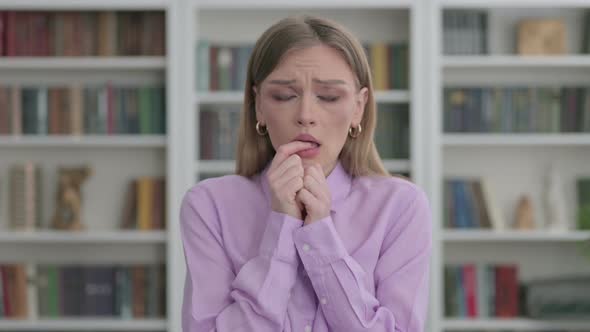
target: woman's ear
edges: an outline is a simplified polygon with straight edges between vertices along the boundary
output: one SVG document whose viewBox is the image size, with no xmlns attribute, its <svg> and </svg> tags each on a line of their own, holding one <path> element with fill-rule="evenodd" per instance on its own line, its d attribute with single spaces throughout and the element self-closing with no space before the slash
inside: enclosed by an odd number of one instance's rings
<svg viewBox="0 0 590 332">
<path fill-rule="evenodd" d="M 360 123 L 363 117 L 364 112 L 368 98 L 368 87 L 364 87 L 358 92 L 357 97 L 355 103 L 355 108 L 353 116 L 353 124 L 357 124 Z"/>
</svg>

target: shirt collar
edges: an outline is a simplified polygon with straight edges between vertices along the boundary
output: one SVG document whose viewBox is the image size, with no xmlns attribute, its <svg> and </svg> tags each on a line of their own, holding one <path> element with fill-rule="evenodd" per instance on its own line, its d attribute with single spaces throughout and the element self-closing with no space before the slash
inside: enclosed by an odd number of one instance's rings
<svg viewBox="0 0 590 332">
<path fill-rule="evenodd" d="M 352 177 L 346 172 L 339 159 L 334 168 L 327 178 L 328 187 L 329 187 L 331 195 L 331 211 L 335 212 L 339 204 L 343 202 L 345 198 L 349 195 L 352 183 Z M 269 204 L 271 199 L 269 186 L 266 175 L 271 163 L 269 162 L 260 175 L 260 180 L 264 194 Z"/>
</svg>

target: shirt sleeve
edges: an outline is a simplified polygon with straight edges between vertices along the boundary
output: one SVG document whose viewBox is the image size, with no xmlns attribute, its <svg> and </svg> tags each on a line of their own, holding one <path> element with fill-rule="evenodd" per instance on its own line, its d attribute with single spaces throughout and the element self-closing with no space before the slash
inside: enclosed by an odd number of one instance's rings
<svg viewBox="0 0 590 332">
<path fill-rule="evenodd" d="M 330 328 L 339 331 L 389 331 L 408 332 L 423 331 L 427 310 L 429 287 L 429 264 L 432 244 L 431 235 L 431 214 L 427 199 L 420 189 L 400 215 L 393 216 L 393 226 L 389 228 L 381 246 L 381 251 L 372 276 L 375 280 L 375 295 L 368 290 L 364 281 L 366 273 L 358 262 L 349 255 L 333 224 L 330 216 L 303 227 L 295 232 L 294 237 L 296 246 Z"/>
<path fill-rule="evenodd" d="M 181 206 L 180 219 L 181 234 L 187 269 L 182 310 L 182 326 L 184 332 L 219 331 L 282 331 L 291 290 L 295 283 L 299 261 L 293 239 L 293 231 L 302 226 L 302 221 L 285 214 L 272 211 L 268 215 L 266 228 L 262 237 L 258 255 L 244 264 L 239 271 L 235 271 L 222 242 L 217 210 L 211 196 L 205 188 L 195 187 L 186 194 Z"/>
</svg>

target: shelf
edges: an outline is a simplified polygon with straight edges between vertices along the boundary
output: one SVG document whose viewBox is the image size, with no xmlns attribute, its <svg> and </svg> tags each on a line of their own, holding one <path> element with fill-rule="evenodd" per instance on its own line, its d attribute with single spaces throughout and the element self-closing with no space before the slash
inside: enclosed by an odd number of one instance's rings
<svg viewBox="0 0 590 332">
<path fill-rule="evenodd" d="M 241 104 L 243 101 L 243 93 L 240 91 L 218 91 L 214 92 L 200 92 L 195 95 L 195 104 Z M 406 103 L 410 102 L 410 93 L 405 90 L 392 90 L 390 91 L 376 91 L 375 96 L 376 102 L 381 103 Z"/>
<path fill-rule="evenodd" d="M 93 331 L 163 331 L 167 329 L 167 321 L 164 319 L 126 319 L 98 318 L 94 319 L 88 318 L 73 318 L 71 319 L 50 319 L 28 320 L 12 320 L 0 319 L 0 331 Z"/>
<path fill-rule="evenodd" d="M 512 319 L 444 319 L 443 324 L 445 330 L 463 331 L 486 330 L 504 330 L 527 331 L 548 331 L 557 330 L 580 331 L 587 331 L 590 324 L 590 320 L 585 321 L 561 320 L 538 320 L 523 318 L 516 318 Z"/>
<path fill-rule="evenodd" d="M 197 173 L 214 174 L 218 174 L 222 173 L 226 174 L 235 172 L 235 160 L 201 160 L 196 163 L 195 168 Z M 409 172 L 411 168 L 410 162 L 409 160 L 395 159 L 386 159 L 383 160 L 385 168 L 389 171 L 400 172 Z"/>
<path fill-rule="evenodd" d="M 325 0 L 320 2 L 312 0 L 302 0 L 295 2 L 279 2 L 271 0 L 196 0 L 192 0 L 193 6 L 200 9 L 290 9 L 313 9 L 317 8 L 352 9 L 365 9 L 376 8 L 380 9 L 395 8 L 411 8 L 415 4 L 413 0 L 395 0 L 391 1 L 383 0 L 367 0 L 360 2 L 357 0 Z"/>
<path fill-rule="evenodd" d="M 477 243 L 486 242 L 524 242 L 528 243 L 541 242 L 577 242 L 590 240 L 590 231 L 573 231 L 561 232 L 539 231 L 504 231 L 482 230 L 443 230 L 443 240 L 446 242 L 473 242 Z"/>
<path fill-rule="evenodd" d="M 484 145 L 497 146 L 537 146 L 541 147 L 550 146 L 586 146 L 590 147 L 590 133 L 563 133 L 541 134 L 515 133 L 500 133 L 496 134 L 480 133 L 454 133 L 452 134 L 443 134 L 442 145 L 449 146 L 480 146 Z"/>
<path fill-rule="evenodd" d="M 543 56 L 529 56 L 507 55 L 491 55 L 469 56 L 453 56 L 449 55 L 442 58 L 442 66 L 449 69 L 458 68 L 472 68 L 476 69 L 504 67 L 507 68 L 537 67 L 541 68 L 554 67 L 577 67 L 590 69 L 590 56 L 586 55 Z"/>
<path fill-rule="evenodd" d="M 95 70 L 162 70 L 166 68 L 166 61 L 165 57 L 149 56 L 143 56 L 93 57 L 59 57 L 0 57 L 0 70 L 38 70 L 42 69 L 59 70 L 77 69 L 86 71 Z"/>
<path fill-rule="evenodd" d="M 127 244 L 165 244 L 167 237 L 167 232 L 162 230 L 148 231 L 123 230 L 109 231 L 96 231 L 74 232 L 43 230 L 37 231 L 0 231 L 0 243 L 51 244 L 85 244 L 94 243 Z"/>
<path fill-rule="evenodd" d="M 496 0 L 492 1 L 486 0 L 438 0 L 436 1 L 445 8 L 532 8 L 547 8 L 556 9 L 555 1 L 549 0 L 522 0 L 518 1 L 506 0 Z M 587 0 L 564 0 L 559 2 L 559 8 L 564 8 L 568 7 L 573 8 L 577 7 L 584 8 L 588 7 L 589 5 Z"/>
<path fill-rule="evenodd" d="M 165 135 L 149 135 L 130 134 L 126 135 L 0 135 L 0 147 L 13 147 L 17 148 L 30 147 L 116 147 L 125 148 L 134 147 L 157 148 L 165 148 L 167 139 Z"/>
</svg>

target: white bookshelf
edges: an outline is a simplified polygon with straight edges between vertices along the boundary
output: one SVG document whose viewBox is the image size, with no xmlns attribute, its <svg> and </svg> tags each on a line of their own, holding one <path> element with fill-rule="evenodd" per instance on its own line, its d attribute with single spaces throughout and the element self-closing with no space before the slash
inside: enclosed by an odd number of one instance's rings
<svg viewBox="0 0 590 332">
<path fill-rule="evenodd" d="M 129 319 L 84 317 L 39 318 L 34 302 L 30 308 L 30 318 L 25 320 L 0 319 L 0 331 L 180 331 L 180 309 L 176 292 L 179 287 L 179 267 L 183 258 L 179 246 L 177 219 L 180 201 L 186 190 L 194 181 L 190 167 L 183 170 L 181 165 L 185 165 L 186 147 L 181 137 L 185 131 L 181 98 L 183 46 L 182 29 L 182 0 L 129 0 L 125 1 L 101 0 L 78 1 L 74 0 L 0 0 L 0 11 L 16 10 L 133 11 L 156 10 L 166 14 L 166 56 L 60 57 L 0 57 L 0 84 L 67 86 L 72 83 L 91 84 L 103 84 L 107 82 L 128 86 L 163 84 L 166 88 L 166 135 L 0 135 L 0 253 L 0 262 L 22 262 L 28 264 L 122 264 L 126 265 L 166 263 L 167 285 L 166 318 Z M 84 231 L 71 233 L 44 229 L 33 231 L 14 231 L 9 228 L 8 211 L 8 170 L 12 164 L 29 160 L 38 162 L 42 167 L 42 223 L 46 228 L 53 214 L 55 190 L 57 182 L 56 171 L 58 166 L 90 165 L 94 172 L 83 186 L 83 222 L 86 227 Z M 120 218 L 127 181 L 140 176 L 166 176 L 166 230 L 144 231 L 119 229 Z M 29 286 L 29 293 L 36 291 L 33 286 Z"/>
<path fill-rule="evenodd" d="M 483 230 L 475 229 L 477 230 L 444 230 L 442 237 L 444 242 L 469 243 L 476 244 L 485 242 L 502 244 L 503 243 L 517 242 L 533 244 L 537 243 L 542 244 L 545 242 L 578 243 L 584 241 L 590 241 L 590 231 L 566 231 L 552 232 L 540 230 L 522 231 L 505 231 Z"/>
<path fill-rule="evenodd" d="M 114 70 L 164 70 L 166 67 L 165 57 L 149 56 L 123 56 L 119 57 L 26 57 L 2 57 L 0 60 L 0 69 L 23 70 L 38 70 L 42 69 L 49 70 L 63 70 L 82 69 L 86 71 L 93 70 L 103 70 L 107 69 Z"/>
<path fill-rule="evenodd" d="M 144 319 L 130 320 L 116 319 L 94 318 L 82 318 L 80 319 L 42 319 L 25 321 L 13 320 L 4 320 L 0 321 L 0 331 L 79 331 L 83 330 L 94 331 L 162 331 L 167 329 L 167 321 L 164 319 Z"/>
<path fill-rule="evenodd" d="M 39 231 L 4 231 L 0 232 L 0 243 L 4 244 L 13 243 L 20 244 L 24 243 L 37 244 L 48 244 L 52 245 L 63 244 L 160 244 L 165 244 L 167 239 L 167 235 L 165 231 L 135 231 L 127 230 L 105 231 L 86 231 L 74 233 L 67 233 L 58 231 L 44 230 Z"/>
<path fill-rule="evenodd" d="M 96 147 L 119 148 L 166 148 L 166 135 L 0 135 L 0 147 L 10 148 L 53 147 L 85 147 L 89 148 Z"/>
<path fill-rule="evenodd" d="M 445 264 L 479 263 L 483 264 L 514 263 L 519 267 L 519 282 L 525 282 L 540 278 L 590 274 L 590 260 L 580 252 L 590 241 L 590 232 L 575 230 L 575 178 L 590 174 L 587 166 L 590 161 L 590 140 L 587 133 L 445 133 L 443 127 L 443 106 L 442 91 L 444 87 L 547 86 L 590 86 L 590 56 L 579 53 L 580 34 L 581 8 L 589 8 L 588 1 L 561 1 L 558 9 L 553 2 L 542 0 L 494 1 L 472 0 L 431 0 L 428 8 L 429 82 L 430 97 L 428 102 L 430 136 L 428 145 L 432 148 L 430 167 L 428 172 L 433 195 L 431 201 L 435 213 L 434 234 L 432 301 L 434 331 L 483 331 L 498 330 L 521 331 L 587 331 L 590 321 L 560 320 L 540 320 L 523 317 L 501 319 L 497 318 L 465 319 L 444 317 L 444 283 L 443 268 Z M 447 177 L 485 177 L 493 185 L 494 197 L 502 217 L 508 224 L 506 230 L 462 229 L 443 229 L 443 180 Z M 471 9 L 484 10 L 488 16 L 487 35 L 489 53 L 484 55 L 443 55 L 442 12 L 453 9 Z M 554 16 L 565 19 L 568 31 L 567 44 L 568 54 L 560 56 L 518 56 L 515 50 L 515 22 L 521 18 Z M 557 166 L 563 178 L 569 229 L 564 231 L 548 231 L 543 207 L 546 173 L 552 162 Z M 526 194 L 532 199 L 536 229 L 531 231 L 519 231 L 511 229 L 517 202 L 521 194 Z"/>
<path fill-rule="evenodd" d="M 578 331 L 587 331 L 590 321 L 553 320 L 546 321 L 542 321 L 527 319 L 500 319 L 466 320 L 452 319 L 444 322 L 444 328 L 448 330 L 461 331 L 486 330 L 494 330 L 499 329 L 517 331 L 553 331 L 557 330 Z"/>
</svg>

